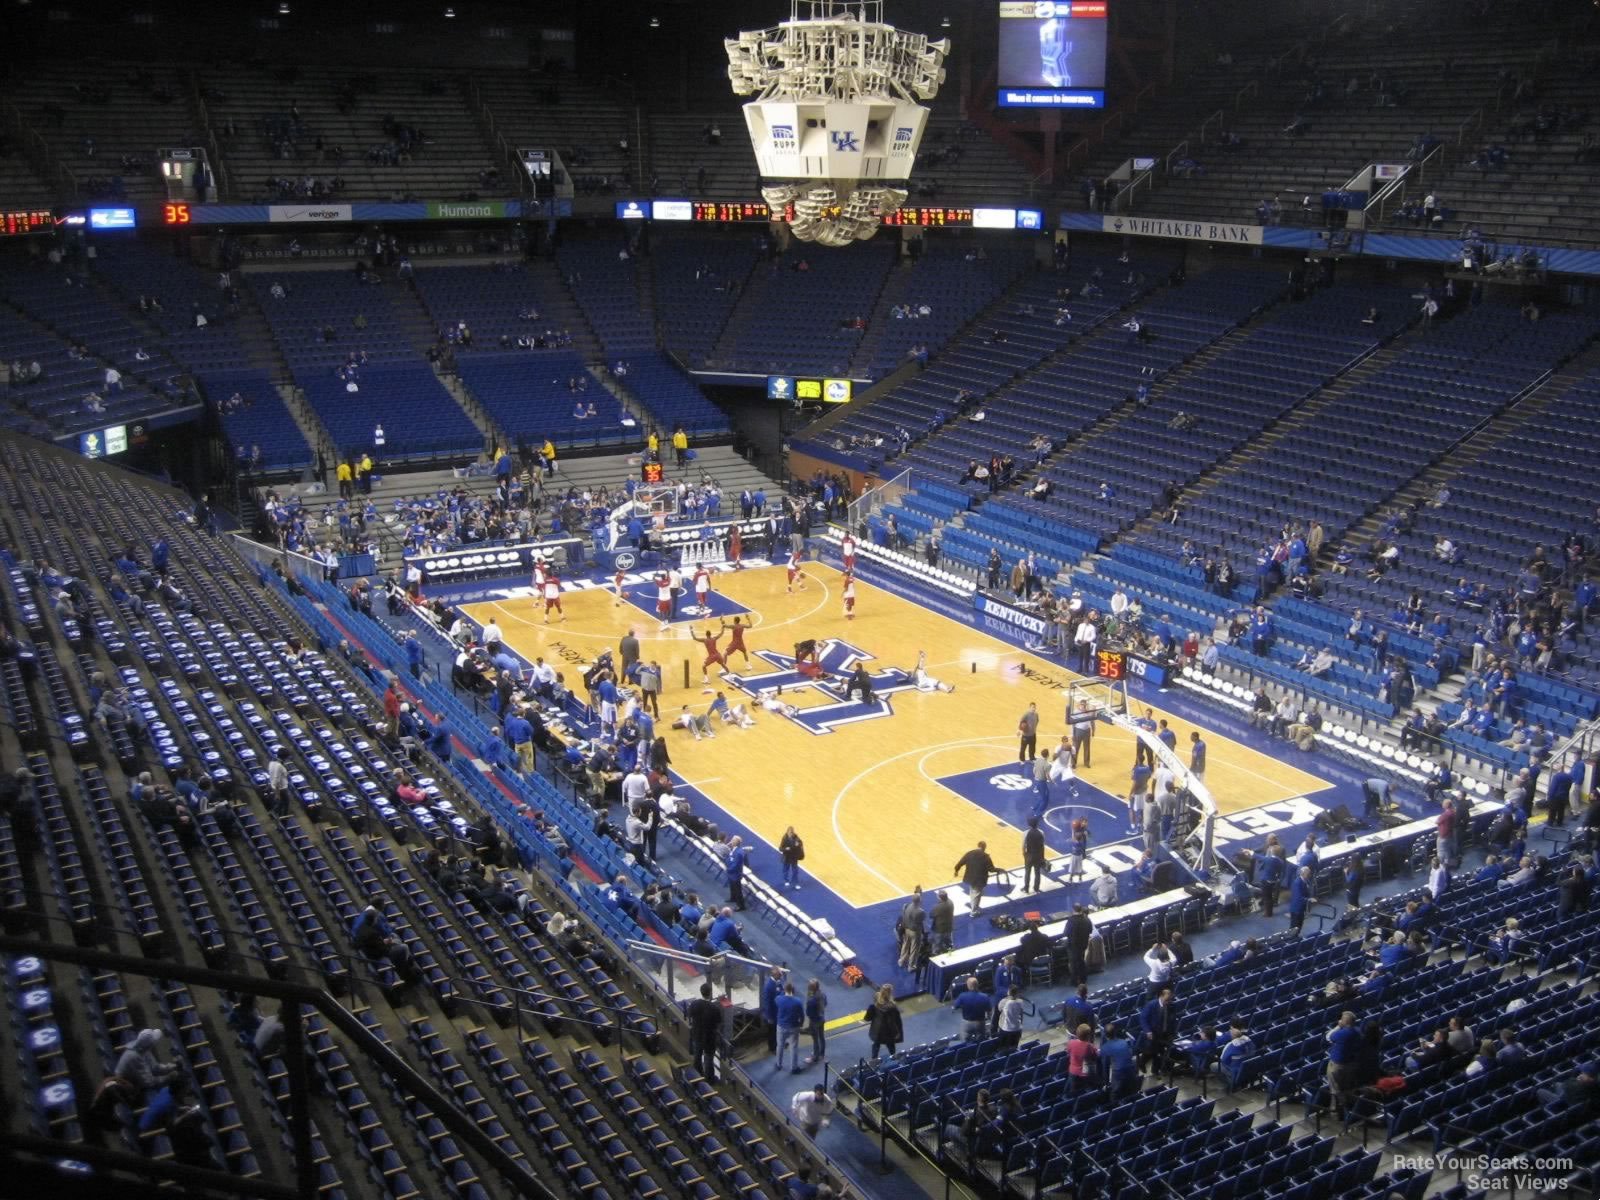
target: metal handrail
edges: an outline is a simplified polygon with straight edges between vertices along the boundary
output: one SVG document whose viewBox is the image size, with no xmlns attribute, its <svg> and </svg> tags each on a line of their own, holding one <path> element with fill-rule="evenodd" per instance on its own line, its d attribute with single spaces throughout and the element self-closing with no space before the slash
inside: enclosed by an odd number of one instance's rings
<svg viewBox="0 0 1600 1200">
<path fill-rule="evenodd" d="M 891 1170 L 887 1149 L 891 1137 L 896 1144 L 942 1176 L 944 1180 L 943 1198 L 949 1200 L 954 1196 L 967 1200 L 978 1200 L 977 1194 L 953 1179 L 952 1173 L 925 1152 L 913 1136 L 896 1128 L 885 1114 L 885 1101 L 893 1091 L 908 1088 L 913 1092 L 912 1101 L 916 1099 L 915 1092 L 920 1091 L 934 1100 L 915 1080 L 902 1083 L 890 1079 L 876 1108 L 879 1150 L 879 1170 Z M 842 1074 L 833 1074 L 832 1087 L 835 1093 L 849 1092 L 856 1097 L 857 1111 L 870 1111 L 869 1106 L 875 1103 Z M 941 1150 L 944 1142 L 942 1120 L 936 1134 Z M 831 1064 L 824 1062 L 824 1084 L 829 1083 Z"/>
<path fill-rule="evenodd" d="M 1232 107 L 1236 110 L 1242 107 L 1244 99 L 1248 96 L 1254 96 L 1259 94 L 1259 80 L 1252 80 L 1239 90 L 1235 95 Z"/>
<path fill-rule="evenodd" d="M 1186 154 L 1189 149 L 1189 142 L 1186 138 L 1170 151 L 1163 160 L 1163 170 L 1167 175 L 1171 175 L 1174 158 Z"/>
<path fill-rule="evenodd" d="M 386 1073 L 424 1104 L 451 1134 L 480 1157 L 483 1166 L 499 1175 L 513 1193 L 542 1200 L 558 1200 L 556 1193 L 521 1160 L 514 1158 L 449 1098 L 324 989 L 196 967 L 168 960 L 154 962 L 112 952 L 0 934 L 0 953 L 10 958 L 31 957 L 124 974 L 279 1000 L 285 1032 L 285 1061 L 295 1085 L 290 1090 L 289 1129 L 297 1174 L 295 1188 L 304 1200 L 312 1200 L 319 1190 L 312 1152 L 308 1048 L 301 1016 L 301 1006 L 313 1008 L 379 1070 Z"/>
</svg>

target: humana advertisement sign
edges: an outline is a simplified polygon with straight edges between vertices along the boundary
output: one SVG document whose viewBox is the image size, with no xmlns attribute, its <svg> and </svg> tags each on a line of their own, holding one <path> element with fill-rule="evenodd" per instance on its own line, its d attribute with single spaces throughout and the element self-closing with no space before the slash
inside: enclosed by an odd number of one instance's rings
<svg viewBox="0 0 1600 1200">
<path fill-rule="evenodd" d="M 500 219 L 506 216 L 504 201 L 488 201 L 486 202 L 429 202 L 427 206 L 427 219 Z"/>
</svg>

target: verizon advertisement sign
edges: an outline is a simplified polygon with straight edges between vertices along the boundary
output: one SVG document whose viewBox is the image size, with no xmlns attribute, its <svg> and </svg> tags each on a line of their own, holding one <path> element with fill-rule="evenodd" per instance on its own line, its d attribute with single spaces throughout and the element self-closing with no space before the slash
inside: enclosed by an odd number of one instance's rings
<svg viewBox="0 0 1600 1200">
<path fill-rule="evenodd" d="M 352 209 L 350 204 L 324 204 L 307 206 L 271 205 L 268 209 L 270 222 L 313 223 L 327 223 L 348 222 L 352 220 Z"/>
</svg>

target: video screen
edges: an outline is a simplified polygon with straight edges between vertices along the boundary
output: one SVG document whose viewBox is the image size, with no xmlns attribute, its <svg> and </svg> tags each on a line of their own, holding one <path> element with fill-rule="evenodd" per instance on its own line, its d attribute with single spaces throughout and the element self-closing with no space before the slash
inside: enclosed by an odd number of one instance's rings
<svg viewBox="0 0 1600 1200">
<path fill-rule="evenodd" d="M 998 107 L 1104 108 L 1109 0 L 1000 0 L 998 28 Z"/>
</svg>

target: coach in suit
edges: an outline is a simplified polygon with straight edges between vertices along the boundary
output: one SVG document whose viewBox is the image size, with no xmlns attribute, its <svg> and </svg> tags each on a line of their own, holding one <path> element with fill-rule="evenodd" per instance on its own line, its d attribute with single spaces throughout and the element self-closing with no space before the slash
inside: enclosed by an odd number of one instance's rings
<svg viewBox="0 0 1600 1200">
<path fill-rule="evenodd" d="M 1157 995 L 1146 1003 L 1140 1011 L 1139 1017 L 1142 1033 L 1138 1055 L 1138 1061 L 1141 1068 L 1148 1065 L 1158 1070 L 1166 1061 L 1177 1030 L 1178 1015 L 1171 986 L 1161 987 Z"/>
<path fill-rule="evenodd" d="M 699 997 L 687 1006 L 692 1064 L 708 1082 L 716 1082 L 715 1061 L 723 1030 L 723 1011 L 721 1005 L 714 999 L 712 985 L 708 982 L 701 985 Z"/>
<path fill-rule="evenodd" d="M 1041 889 L 1043 868 L 1046 864 L 1046 848 L 1045 839 L 1039 827 L 1039 817 L 1030 817 L 1022 844 L 1024 872 L 1022 891 L 1030 890 L 1037 892 Z"/>
</svg>

